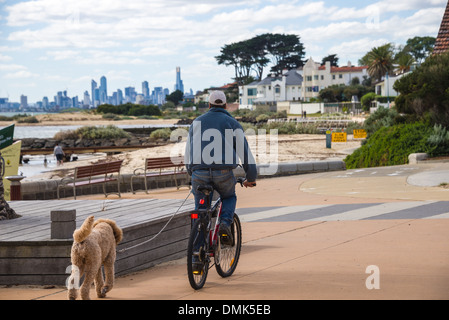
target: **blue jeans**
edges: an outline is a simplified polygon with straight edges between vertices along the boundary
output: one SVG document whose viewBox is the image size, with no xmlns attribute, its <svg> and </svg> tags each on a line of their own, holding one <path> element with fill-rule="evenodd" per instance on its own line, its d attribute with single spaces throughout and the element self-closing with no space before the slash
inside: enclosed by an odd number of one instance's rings
<svg viewBox="0 0 449 320">
<path fill-rule="evenodd" d="M 207 169 L 203 170 L 195 170 L 192 174 L 192 188 L 195 198 L 195 210 L 206 208 L 209 204 L 205 203 L 202 205 L 198 202 L 205 197 L 204 194 L 198 191 L 197 188 L 200 185 L 212 185 L 219 194 L 222 200 L 222 210 L 220 223 L 224 223 L 229 226 L 232 224 L 237 200 L 235 189 L 236 180 L 232 170 L 211 170 Z M 210 200 L 212 200 L 212 193 L 210 196 Z"/>
</svg>

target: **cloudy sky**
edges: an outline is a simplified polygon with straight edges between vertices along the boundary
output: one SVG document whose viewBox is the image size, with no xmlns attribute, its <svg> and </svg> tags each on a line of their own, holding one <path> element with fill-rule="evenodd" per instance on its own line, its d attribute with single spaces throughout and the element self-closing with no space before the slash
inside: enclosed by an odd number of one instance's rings
<svg viewBox="0 0 449 320">
<path fill-rule="evenodd" d="M 90 91 L 90 82 L 92 78 L 98 82 L 104 74 L 108 80 L 108 94 L 128 86 L 134 86 L 137 92 L 141 92 L 141 81 L 148 81 L 151 91 L 156 85 L 172 90 L 175 83 L 176 67 L 180 66 L 185 89 L 194 91 L 231 82 L 234 72 L 232 67 L 217 66 L 215 58 L 225 44 L 248 39 L 262 33 L 282 33 L 299 35 L 305 47 L 307 58 L 311 57 L 316 61 L 329 54 L 337 53 L 341 64 L 352 63 L 357 64 L 358 59 L 373 47 L 391 42 L 398 45 L 415 36 L 437 36 L 447 0 L 324 1 L 290 0 L 197 0 L 193 1 L 163 0 L 42 0 L 28 1 L 0 0 L 0 97 L 9 97 L 10 101 L 20 101 L 20 94 L 28 95 L 28 101 L 32 103 L 47 95 L 51 101 L 58 91 L 67 90 L 69 96 L 78 95 L 81 99 L 85 90 Z"/>
</svg>

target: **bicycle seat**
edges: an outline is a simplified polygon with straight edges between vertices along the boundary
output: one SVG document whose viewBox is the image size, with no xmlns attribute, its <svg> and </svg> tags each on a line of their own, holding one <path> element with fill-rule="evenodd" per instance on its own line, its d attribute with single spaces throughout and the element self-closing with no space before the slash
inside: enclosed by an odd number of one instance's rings
<svg viewBox="0 0 449 320">
<path fill-rule="evenodd" d="M 214 188 L 210 185 L 200 185 L 197 187 L 197 191 L 198 191 L 206 195 L 207 196 L 214 191 Z"/>
</svg>

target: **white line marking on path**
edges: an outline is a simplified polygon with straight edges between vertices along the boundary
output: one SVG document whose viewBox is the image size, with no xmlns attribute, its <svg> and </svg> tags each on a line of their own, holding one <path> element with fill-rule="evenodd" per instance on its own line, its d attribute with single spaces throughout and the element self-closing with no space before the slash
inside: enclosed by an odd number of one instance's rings
<svg viewBox="0 0 449 320">
<path fill-rule="evenodd" d="M 358 220 L 372 217 L 401 210 L 408 209 L 426 204 L 430 204 L 438 201 L 414 201 L 412 202 L 401 202 L 383 203 L 379 205 L 367 207 L 349 211 L 343 213 L 320 217 L 307 220 L 310 221 L 327 221 L 350 220 Z"/>
<path fill-rule="evenodd" d="M 238 216 L 242 222 L 248 222 L 253 221 L 275 217 L 305 211 L 322 208 L 332 206 L 330 205 L 306 205 L 302 206 L 291 206 L 278 208 L 264 211 L 247 214 L 242 214 Z"/>
</svg>

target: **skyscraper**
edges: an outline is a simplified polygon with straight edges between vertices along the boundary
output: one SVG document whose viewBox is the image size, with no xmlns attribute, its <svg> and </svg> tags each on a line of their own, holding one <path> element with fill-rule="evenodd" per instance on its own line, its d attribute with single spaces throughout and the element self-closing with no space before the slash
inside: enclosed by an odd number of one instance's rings
<svg viewBox="0 0 449 320">
<path fill-rule="evenodd" d="M 108 98 L 107 91 L 107 81 L 105 76 L 102 76 L 100 79 L 99 96 L 100 94 L 100 103 L 107 103 Z"/>
<path fill-rule="evenodd" d="M 28 106 L 27 100 L 27 96 L 23 95 L 21 95 L 20 98 L 20 107 L 23 108 L 27 108 Z"/>
<path fill-rule="evenodd" d="M 127 102 L 135 102 L 136 95 L 135 88 L 133 87 L 125 87 L 125 97 Z"/>
<path fill-rule="evenodd" d="M 153 103 L 157 105 L 162 105 L 164 101 L 163 88 L 161 87 L 154 87 L 153 94 Z"/>
<path fill-rule="evenodd" d="M 48 97 L 44 96 L 42 100 L 43 109 L 44 108 L 48 108 L 49 106 L 49 101 Z"/>
<path fill-rule="evenodd" d="M 97 89 L 97 84 L 92 78 L 91 85 L 91 91 L 92 103 L 92 107 L 95 108 L 97 106 L 96 103 L 95 89 Z"/>
<path fill-rule="evenodd" d="M 121 89 L 117 89 L 117 104 L 119 105 L 123 103 L 123 93 Z"/>
<path fill-rule="evenodd" d="M 143 81 L 142 84 L 142 93 L 144 98 L 147 99 L 148 99 L 149 95 L 149 85 L 147 81 Z"/>
<path fill-rule="evenodd" d="M 87 89 L 84 93 L 83 100 L 83 105 L 86 106 L 92 105 L 91 104 L 91 100 L 88 92 Z"/>
<path fill-rule="evenodd" d="M 176 67 L 176 80 L 175 91 L 178 90 L 179 90 L 183 93 L 184 93 L 184 89 L 183 82 L 181 79 L 181 69 L 180 67 Z"/>
</svg>

